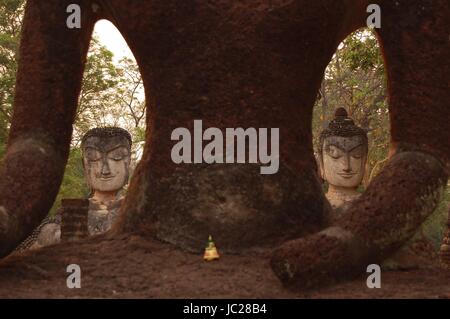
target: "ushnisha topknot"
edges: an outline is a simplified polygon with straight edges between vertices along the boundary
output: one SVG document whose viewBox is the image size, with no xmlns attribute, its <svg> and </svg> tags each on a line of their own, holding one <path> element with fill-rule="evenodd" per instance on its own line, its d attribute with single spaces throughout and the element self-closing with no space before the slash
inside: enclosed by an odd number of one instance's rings
<svg viewBox="0 0 450 319">
<path fill-rule="evenodd" d="M 367 143 L 367 132 L 363 129 L 357 126 L 352 119 L 348 117 L 348 114 L 345 108 L 339 107 L 335 112 L 335 116 L 333 120 L 328 124 L 328 127 L 323 130 L 320 135 L 320 145 L 323 145 L 324 139 L 330 136 L 350 137 L 353 136 L 361 136 Z"/>
<path fill-rule="evenodd" d="M 132 141 L 131 134 L 126 130 L 122 128 L 118 127 L 97 127 L 87 131 L 83 137 L 82 140 L 81 144 L 83 145 L 88 138 L 91 137 L 96 137 L 105 138 L 110 137 L 121 136 L 125 138 L 129 141 L 131 147 Z"/>
</svg>

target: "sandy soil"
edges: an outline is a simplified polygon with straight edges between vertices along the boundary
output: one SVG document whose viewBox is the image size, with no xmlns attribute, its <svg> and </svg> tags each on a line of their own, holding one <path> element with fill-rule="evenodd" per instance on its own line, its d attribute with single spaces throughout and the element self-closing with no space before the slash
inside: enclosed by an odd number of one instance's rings
<svg viewBox="0 0 450 319">
<path fill-rule="evenodd" d="M 201 252 L 197 255 L 181 251 L 170 245 L 152 240 L 148 240 L 136 235 L 125 235 L 115 238 L 95 237 L 83 242 L 63 244 L 45 248 L 20 255 L 11 255 L 0 262 L 0 298 L 450 298 L 450 271 L 445 271 L 436 266 L 423 269 L 412 269 L 405 271 L 383 271 L 382 276 L 382 289 L 367 289 L 365 275 L 350 281 L 333 286 L 306 292 L 294 292 L 286 290 L 282 286 L 269 267 L 269 252 L 250 253 L 246 255 L 222 255 L 219 261 L 203 262 Z M 66 266 L 73 263 L 80 265 L 82 272 L 82 289 L 68 289 L 66 285 Z"/>
</svg>

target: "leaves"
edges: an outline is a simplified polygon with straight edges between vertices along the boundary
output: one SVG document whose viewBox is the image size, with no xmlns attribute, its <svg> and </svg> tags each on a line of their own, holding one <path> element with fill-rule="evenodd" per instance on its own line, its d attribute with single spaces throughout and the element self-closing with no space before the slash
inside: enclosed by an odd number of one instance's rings
<svg viewBox="0 0 450 319">
<path fill-rule="evenodd" d="M 113 54 L 105 47 L 101 45 L 99 39 L 94 36 L 91 42 L 85 69 L 74 130 L 73 145 L 78 145 L 82 137 L 87 130 L 93 127 L 106 126 L 120 126 L 130 131 L 134 137 L 134 133 L 139 129 L 144 129 L 145 124 L 143 120 L 145 117 L 145 102 L 143 99 L 143 82 L 137 65 L 135 61 L 129 58 L 122 58 L 117 65 L 113 63 Z"/>
<path fill-rule="evenodd" d="M 14 90 L 17 68 L 17 61 L 20 38 L 21 20 L 24 9 L 24 0 L 2 0 L 0 3 L 0 144 L 5 144 L 12 114 L 12 110 L 14 95 Z M 0 150 L 0 155 L 3 155 L 4 146 Z"/>
</svg>

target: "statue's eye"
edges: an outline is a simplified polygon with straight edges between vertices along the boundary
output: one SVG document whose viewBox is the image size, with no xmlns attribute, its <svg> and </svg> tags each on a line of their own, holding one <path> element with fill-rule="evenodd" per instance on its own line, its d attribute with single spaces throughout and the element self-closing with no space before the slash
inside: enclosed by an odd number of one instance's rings
<svg viewBox="0 0 450 319">
<path fill-rule="evenodd" d="M 358 159 L 360 159 L 363 155 L 363 147 L 361 146 L 359 146 L 357 147 L 350 152 L 350 154 L 353 158 Z"/>
<path fill-rule="evenodd" d="M 126 148 L 120 147 L 121 148 L 117 148 L 108 153 L 108 158 L 113 160 L 116 161 L 120 161 L 124 159 L 128 154 L 128 152 Z"/>
<path fill-rule="evenodd" d="M 108 154 L 108 158 L 113 160 L 115 161 L 119 161 L 123 159 L 123 155 L 118 153 L 116 154 Z"/>
<path fill-rule="evenodd" d="M 331 144 L 327 150 L 328 155 L 334 159 L 338 159 L 342 157 L 343 155 L 341 151 L 336 147 L 332 145 Z"/>
<path fill-rule="evenodd" d="M 334 159 L 338 159 L 342 157 L 342 155 L 336 154 L 332 155 L 329 155 Z"/>
<path fill-rule="evenodd" d="M 91 148 L 87 148 L 85 151 L 84 156 L 85 156 L 87 160 L 92 162 L 97 161 L 101 159 L 101 153 L 95 149 Z"/>
</svg>

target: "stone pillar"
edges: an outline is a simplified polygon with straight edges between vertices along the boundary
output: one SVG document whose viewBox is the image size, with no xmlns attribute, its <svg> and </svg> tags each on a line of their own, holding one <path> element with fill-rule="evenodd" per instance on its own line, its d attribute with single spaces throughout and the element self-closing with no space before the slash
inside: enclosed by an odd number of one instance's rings
<svg viewBox="0 0 450 319">
<path fill-rule="evenodd" d="M 88 221 L 89 199 L 62 199 L 62 206 L 61 237 L 61 241 L 76 241 L 88 237 Z"/>
<path fill-rule="evenodd" d="M 114 15 L 116 24 L 133 49 L 142 73 L 148 106 L 146 144 L 141 161 L 135 171 L 115 230 L 129 232 L 138 231 L 190 251 L 200 253 L 204 247 L 204 240 L 211 234 L 223 252 L 247 252 L 248 248 L 265 246 L 273 247 L 289 239 L 312 233 L 324 227 L 329 209 L 317 177 L 311 134 L 312 110 L 326 67 L 333 55 L 339 42 L 356 27 L 356 22 L 342 19 L 343 15 L 359 15 L 349 1 L 342 3 L 334 1 L 319 2 L 297 1 L 274 3 L 261 1 L 261 9 L 255 10 L 254 4 L 234 4 L 230 2 L 198 3 L 192 12 L 192 6 L 179 2 L 157 6 L 150 1 L 136 7 L 136 15 Z M 260 174 L 260 165 L 237 163 L 174 163 L 171 159 L 171 152 L 175 142 L 170 137 L 176 128 L 186 128 L 192 135 L 195 120 L 202 120 L 203 132 L 209 128 L 218 128 L 224 135 L 227 128 L 279 128 L 279 171 L 269 176 Z M 115 12 L 131 12 L 129 7 L 116 8 Z M 141 20 L 137 23 L 138 14 L 142 13 Z"/>
</svg>

